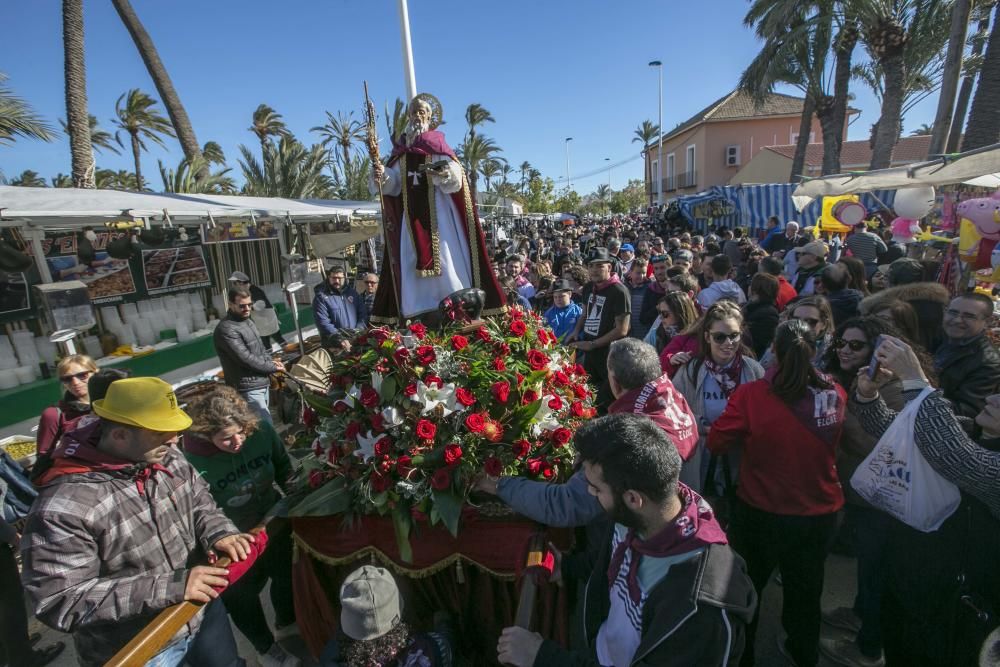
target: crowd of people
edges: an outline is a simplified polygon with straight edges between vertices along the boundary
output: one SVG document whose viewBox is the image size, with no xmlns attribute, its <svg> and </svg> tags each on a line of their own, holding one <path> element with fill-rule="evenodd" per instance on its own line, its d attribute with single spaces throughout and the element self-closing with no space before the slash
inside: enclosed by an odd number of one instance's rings
<svg viewBox="0 0 1000 667">
<path fill-rule="evenodd" d="M 537 311 L 588 372 L 595 386 L 598 415 L 576 433 L 577 471 L 563 484 L 481 475 L 474 490 L 496 496 L 515 511 L 548 526 L 580 528 L 572 551 L 554 554 L 553 582 L 580 592 L 573 613 L 580 630 L 566 647 L 520 627 L 507 627 L 498 639 L 496 660 L 507 665 L 754 665 L 765 587 L 781 586 L 781 631 L 777 648 L 790 664 L 812 667 L 821 657 L 845 666 L 971 665 L 998 657 L 986 642 L 1000 612 L 1000 484 L 1000 357 L 991 338 L 995 302 L 979 291 L 952 295 L 935 280 L 938 258 L 918 243 L 908 248 L 863 228 L 844 239 L 823 240 L 792 221 L 771 220 L 759 241 L 738 229 L 701 234 L 631 217 L 596 224 L 533 227 L 489 237 L 493 263 L 509 305 Z M 20 538 L 21 580 L 37 619 L 72 635 L 81 664 L 103 664 L 163 608 L 186 599 L 206 606 L 148 665 L 241 665 L 227 615 L 268 666 L 299 664 L 279 642 L 297 631 L 291 580 L 292 542 L 288 525 L 273 521 L 264 537 L 253 530 L 287 488 L 296 468 L 272 426 L 267 394 L 270 376 L 283 370 L 250 318 L 258 300 L 244 274 L 234 275 L 225 318 L 214 334 L 226 381 L 183 408 L 162 380 L 108 376 L 87 357 L 67 357 L 58 369 L 66 395 L 42 415 L 32 508 Z M 320 659 L 324 665 L 456 665 L 455 620 L 444 610 L 432 620 L 406 618 L 404 600 L 390 571 L 366 565 L 349 576 L 341 588 L 339 628 Z M 911 437 L 934 471 L 961 491 L 961 505 L 936 531 L 918 531 L 858 494 L 850 482 L 902 410 L 919 400 Z M 316 293 L 314 311 L 324 346 L 348 349 L 352 332 L 366 325 L 379 278 L 334 266 Z M 34 650 L 6 587 L 1 639 L 10 664 L 43 665 L 59 653 L 59 645 Z M 822 608 L 826 559 L 834 548 L 857 558 L 856 596 L 852 607 Z M 272 628 L 261 609 L 260 594 L 267 583 L 275 617 Z M 13 549 L 0 547 L 0 575 L 8 582 Z M 208 554 L 229 556 L 229 569 L 206 564 Z"/>
</svg>

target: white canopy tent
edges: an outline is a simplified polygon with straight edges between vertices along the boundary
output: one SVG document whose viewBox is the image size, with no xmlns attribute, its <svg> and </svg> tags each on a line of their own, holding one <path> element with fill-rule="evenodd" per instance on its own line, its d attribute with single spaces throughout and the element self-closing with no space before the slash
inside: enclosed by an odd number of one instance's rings
<svg viewBox="0 0 1000 667">
<path fill-rule="evenodd" d="M 801 210 L 817 197 L 856 194 L 878 190 L 889 190 L 926 185 L 939 186 L 966 183 L 980 185 L 979 179 L 986 177 L 1000 182 L 1000 143 L 954 156 L 944 156 L 930 160 L 901 167 L 849 174 L 832 175 L 809 180 L 799 185 L 792 195 L 797 208 Z M 986 188 L 993 181 L 986 180 Z"/>
</svg>

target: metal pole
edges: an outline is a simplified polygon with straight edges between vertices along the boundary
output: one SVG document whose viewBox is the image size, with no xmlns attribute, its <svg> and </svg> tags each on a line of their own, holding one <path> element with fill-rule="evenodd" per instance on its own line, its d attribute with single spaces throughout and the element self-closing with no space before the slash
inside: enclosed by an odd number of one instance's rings
<svg viewBox="0 0 1000 667">
<path fill-rule="evenodd" d="M 663 95 L 663 69 L 662 63 L 658 65 L 659 74 L 658 117 L 659 134 L 658 139 L 658 204 L 663 205 L 663 176 L 664 172 L 662 151 L 663 133 L 662 117 Z"/>
<path fill-rule="evenodd" d="M 605 161 L 608 162 L 608 180 L 609 190 L 613 189 L 612 188 L 612 184 L 611 177 L 612 171 L 610 162 L 610 158 L 605 157 Z"/>
<path fill-rule="evenodd" d="M 573 138 L 568 136 L 565 140 L 566 160 L 567 188 L 567 193 L 572 190 L 570 171 L 569 144 L 569 143 Z"/>
<path fill-rule="evenodd" d="M 417 92 L 413 59 L 407 0 L 398 0 L 398 4 L 401 26 L 401 32 L 404 73 L 407 95 L 407 101 L 411 100 L 416 96 Z"/>
</svg>

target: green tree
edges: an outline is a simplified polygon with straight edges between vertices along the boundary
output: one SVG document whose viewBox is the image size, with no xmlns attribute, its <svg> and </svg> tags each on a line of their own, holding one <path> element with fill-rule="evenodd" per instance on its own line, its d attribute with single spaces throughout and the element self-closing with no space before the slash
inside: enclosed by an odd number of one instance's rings
<svg viewBox="0 0 1000 667">
<path fill-rule="evenodd" d="M 480 167 L 484 162 L 494 159 L 503 150 L 491 139 L 479 134 L 473 135 L 459 147 L 457 153 L 465 169 L 472 196 L 474 201 L 477 193 L 478 178 Z"/>
<path fill-rule="evenodd" d="M 236 194 L 236 187 L 233 178 L 228 175 L 232 168 L 228 168 L 212 173 L 206 157 L 196 158 L 196 163 L 190 163 L 185 156 L 180 162 L 176 170 L 167 168 L 160 160 L 158 165 L 164 192 L 177 193 L 220 194 Z M 208 156 L 208 151 L 203 150 L 203 156 Z"/>
<path fill-rule="evenodd" d="M 603 210 L 608 210 L 611 197 L 613 193 L 609 185 L 607 184 L 600 184 L 594 194 L 594 196 L 600 204 Z"/>
<path fill-rule="evenodd" d="M 491 192 L 494 178 L 501 174 L 503 166 L 507 163 L 505 159 L 501 158 L 492 158 L 482 162 L 478 171 L 486 181 L 486 186 L 487 192 Z"/>
<path fill-rule="evenodd" d="M 226 160 L 224 152 L 220 144 L 213 141 L 207 141 L 202 148 L 202 153 L 205 162 L 209 165 L 215 164 L 220 165 L 225 165 Z"/>
<path fill-rule="evenodd" d="M 97 168 L 95 172 L 95 177 L 96 187 L 100 189 L 131 190 L 137 190 L 137 181 L 134 173 L 126 170 L 119 170 L 103 169 Z"/>
<path fill-rule="evenodd" d="M 390 138 L 391 143 L 397 143 L 405 130 L 407 121 L 406 110 L 406 106 L 403 99 L 396 97 L 392 113 L 390 114 L 387 102 L 385 106 L 385 118 L 386 128 Z"/>
<path fill-rule="evenodd" d="M 531 164 L 527 161 L 523 161 L 520 166 L 519 169 L 521 173 L 521 179 L 520 183 L 522 196 L 526 193 L 526 190 L 528 182 L 528 174 L 532 168 Z"/>
<path fill-rule="evenodd" d="M 652 123 L 649 119 L 645 120 L 635 129 L 632 143 L 639 142 L 642 147 L 640 153 L 644 161 L 646 182 L 650 183 L 651 187 L 649 195 L 649 201 L 652 205 L 653 197 L 653 192 L 657 192 L 656 184 L 652 184 L 652 177 L 650 163 L 647 157 L 647 147 L 653 140 L 658 139 L 660 131 L 659 125 Z"/>
<path fill-rule="evenodd" d="M 990 16 L 995 0 L 981 0 L 975 3 L 972 14 L 972 20 L 977 22 L 976 30 L 969 36 L 970 52 L 963 62 L 963 77 L 956 101 L 945 152 L 949 154 L 957 152 L 962 138 L 967 114 L 976 80 L 982 66 L 984 49 L 990 34 Z"/>
<path fill-rule="evenodd" d="M 369 201 L 374 199 L 368 188 L 369 175 L 371 168 L 371 159 L 367 156 L 358 154 L 353 156 L 347 165 L 332 164 L 334 193 L 338 199 L 353 201 Z"/>
<path fill-rule="evenodd" d="M 327 121 L 324 125 L 312 127 L 310 131 L 318 133 L 322 138 L 322 143 L 325 147 L 332 143 L 336 145 L 340 151 L 338 158 L 342 167 L 351 165 L 351 150 L 355 142 L 364 142 L 366 135 L 366 129 L 362 122 L 353 118 L 353 111 L 345 115 L 339 111 L 334 115 L 326 111 Z"/>
<path fill-rule="evenodd" d="M 116 104 L 117 119 L 114 124 L 120 129 L 115 135 L 116 141 L 123 147 L 122 132 L 129 136 L 134 161 L 137 189 L 142 190 L 145 186 L 141 170 L 141 151 L 148 150 L 146 141 L 151 141 L 160 146 L 165 146 L 162 136 L 173 137 L 174 133 L 170 122 L 159 113 L 155 106 L 158 102 L 138 89 L 132 89 L 120 96 Z M 201 155 L 199 147 L 198 155 Z"/>
<path fill-rule="evenodd" d="M 277 145 L 271 143 L 265 144 L 263 159 L 258 161 L 254 153 L 242 144 L 239 148 L 242 158 L 239 162 L 245 181 L 242 193 L 248 195 L 299 199 L 306 198 L 329 198 L 333 188 L 332 179 L 323 173 L 328 161 L 328 151 L 323 145 L 317 144 L 308 149 L 293 137 L 283 136 Z"/>
<path fill-rule="evenodd" d="M 11 89 L 3 83 L 8 79 L 6 74 L 0 71 L 0 144 L 12 142 L 18 136 L 49 141 L 53 139 L 53 129 L 27 102 L 15 95 Z"/>
<path fill-rule="evenodd" d="M 527 185 L 523 203 L 525 208 L 525 212 L 532 213 L 550 213 L 555 211 L 554 200 L 555 185 L 551 178 L 547 178 L 543 179 L 539 176 L 529 179 Z"/>
<path fill-rule="evenodd" d="M 618 214 L 633 212 L 640 210 L 646 205 L 645 184 L 641 181 L 637 179 L 631 179 L 624 188 L 613 192 L 610 198 L 609 205 L 611 213 Z"/>
<path fill-rule="evenodd" d="M 89 115 L 90 136 L 90 140 L 93 150 L 100 152 L 107 150 L 120 155 L 120 151 L 116 148 L 112 142 L 114 137 L 111 133 L 100 128 L 98 119 L 93 115 Z M 68 126 L 65 120 L 58 119 L 64 133 L 68 136 L 70 134 Z"/>
<path fill-rule="evenodd" d="M 925 123 L 919 127 L 910 132 L 910 136 L 927 136 L 932 135 L 934 130 L 933 126 Z"/>
<path fill-rule="evenodd" d="M 45 181 L 37 172 L 30 170 L 24 170 L 21 174 L 10 181 L 10 185 L 14 186 L 29 187 L 47 187 L 47 183 Z"/>
<path fill-rule="evenodd" d="M 1000 142 L 1000 113 L 996 113 L 1000 106 L 1000 3 L 997 3 L 993 18 L 993 24 L 986 50 L 975 95 L 970 111 L 965 135 L 961 150 L 966 151 Z"/>
<path fill-rule="evenodd" d="M 575 213 L 579 211 L 581 204 L 581 197 L 575 190 L 565 191 L 558 197 L 553 204 L 553 208 L 554 212 L 558 212 Z"/>
<path fill-rule="evenodd" d="M 82 0 L 63 0 L 62 11 L 64 58 L 64 83 L 71 156 L 71 174 L 75 188 L 95 188 L 95 181 L 93 151 L 89 134 L 89 118 L 86 89 L 86 73 L 84 61 L 84 33 Z"/>
<path fill-rule="evenodd" d="M 178 94 L 151 38 L 128 0 L 112 0 L 113 5 L 131 37 L 167 111 L 173 131 L 172 136 L 176 135 L 186 158 L 190 161 L 201 156 L 200 146 L 192 125 Z"/>
<path fill-rule="evenodd" d="M 282 119 L 282 115 L 278 113 L 272 108 L 265 104 L 260 104 L 253 113 L 252 118 L 252 125 L 248 129 L 257 136 L 261 147 L 261 153 L 263 157 L 266 145 L 270 142 L 270 137 L 286 137 L 291 135 Z"/>
<path fill-rule="evenodd" d="M 72 178 L 68 175 L 60 173 L 51 178 L 52 187 L 57 188 L 72 188 L 73 186 Z"/>
<path fill-rule="evenodd" d="M 487 109 L 478 103 L 474 103 L 467 106 L 465 113 L 465 117 L 468 127 L 468 133 L 465 142 L 469 142 L 476 137 L 476 131 L 477 127 L 487 122 L 495 123 L 495 119 Z"/>
</svg>

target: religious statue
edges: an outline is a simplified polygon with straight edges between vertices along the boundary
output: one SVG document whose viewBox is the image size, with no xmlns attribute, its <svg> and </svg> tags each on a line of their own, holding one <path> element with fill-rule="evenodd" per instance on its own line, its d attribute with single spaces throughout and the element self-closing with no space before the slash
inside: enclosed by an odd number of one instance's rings
<svg viewBox="0 0 1000 667">
<path fill-rule="evenodd" d="M 479 288 L 485 293 L 483 316 L 501 313 L 506 302 L 490 263 L 478 214 L 462 165 L 438 128 L 442 117 L 441 105 L 434 96 L 422 92 L 408 106 L 406 131 L 394 144 L 390 158 L 384 168 L 378 160 L 373 160 L 372 193 L 378 192 L 381 184 L 383 226 L 386 257 L 372 308 L 372 324 L 395 324 L 399 321 L 438 311 L 439 302 L 462 288 Z"/>
</svg>

